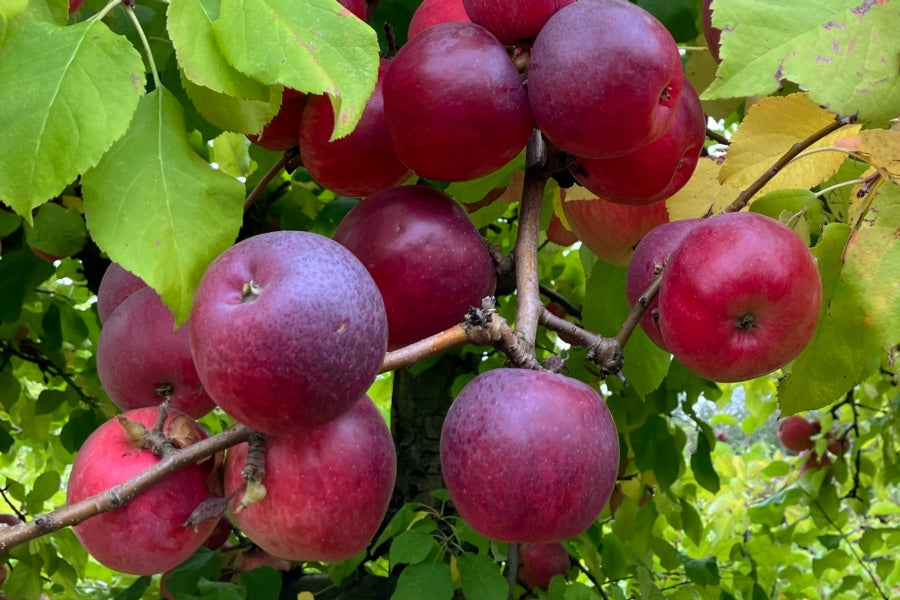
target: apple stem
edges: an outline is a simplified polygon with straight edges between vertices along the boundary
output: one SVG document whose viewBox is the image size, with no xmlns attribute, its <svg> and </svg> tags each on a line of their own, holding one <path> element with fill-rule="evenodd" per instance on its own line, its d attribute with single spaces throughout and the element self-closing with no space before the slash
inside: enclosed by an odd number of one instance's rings
<svg viewBox="0 0 900 600">
<path fill-rule="evenodd" d="M 508 544 L 507 557 L 507 568 L 506 575 L 509 586 L 509 600 L 514 600 L 515 596 L 515 590 L 517 577 L 520 545 L 517 543 L 512 542 Z"/>
<path fill-rule="evenodd" d="M 247 196 L 243 204 L 243 209 L 246 213 L 256 201 L 271 181 L 295 156 L 299 156 L 299 148 L 294 148 L 285 152 L 269 169 L 257 183 Z"/>
<path fill-rule="evenodd" d="M 253 432 L 248 439 L 248 450 L 244 467 L 241 473 L 242 479 L 247 482 L 253 482 L 257 483 L 261 482 L 265 475 L 265 435 L 258 432 Z"/>
</svg>

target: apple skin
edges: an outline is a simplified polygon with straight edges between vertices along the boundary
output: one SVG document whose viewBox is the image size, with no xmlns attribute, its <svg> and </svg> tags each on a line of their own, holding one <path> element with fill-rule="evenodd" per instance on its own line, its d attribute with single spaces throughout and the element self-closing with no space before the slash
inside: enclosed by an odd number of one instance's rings
<svg viewBox="0 0 900 600">
<path fill-rule="evenodd" d="M 83 3 L 84 0 L 69 0 L 69 13 L 70 15 L 76 11 Z"/>
<path fill-rule="evenodd" d="M 346 8 L 353 14 L 361 20 L 366 21 L 367 13 L 367 4 L 366 0 L 338 0 L 339 3 Z"/>
<path fill-rule="evenodd" d="M 263 433 L 292 433 L 299 427 L 310 428 L 332 419 L 349 409 L 374 380 L 384 356 L 387 339 L 387 320 L 380 292 L 366 269 L 349 250 L 322 235 L 298 231 L 278 231 L 250 237 L 227 249 L 208 267 L 199 284 L 189 324 L 190 345 L 197 372 L 206 391 L 224 411 L 243 423 Z"/>
<path fill-rule="evenodd" d="M 440 441 L 441 468 L 451 500 L 465 521 L 483 536 L 506 542 L 552 542 L 574 537 L 586 529 L 602 511 L 613 489 L 619 464 L 619 442 L 617 430 L 606 404 L 596 391 L 582 382 L 550 372 L 511 368 L 496 368 L 478 375 L 464 387 L 451 406 L 443 424 Z"/>
<path fill-rule="evenodd" d="M 546 231 L 548 240 L 556 244 L 565 247 L 570 246 L 580 240 L 573 231 L 566 229 L 559 217 L 554 213 L 552 215 Z"/>
<path fill-rule="evenodd" d="M 574 2 L 576 0 L 533 0 L 525 2 L 518 0 L 463 0 L 463 4 L 470 20 L 488 29 L 503 45 L 514 45 L 533 40 L 550 17 L 561 8 Z"/>
<path fill-rule="evenodd" d="M 274 117 L 264 128 L 260 134 L 247 136 L 250 141 L 259 146 L 272 151 L 286 151 L 298 145 L 300 119 L 308 98 L 307 95 L 286 87 L 283 91 L 281 107 Z"/>
<path fill-rule="evenodd" d="M 388 322 L 388 350 L 399 348 L 444 330 L 462 321 L 469 307 L 481 305 L 482 299 L 494 293 L 496 282 L 495 267 L 481 235 L 460 206 L 450 196 L 433 188 L 418 185 L 389 188 L 364 199 L 348 213 L 336 230 L 334 239 L 349 249 L 366 267 L 378 286 L 384 300 Z"/>
<path fill-rule="evenodd" d="M 122 302 L 133 293 L 148 286 L 143 280 L 132 272 L 125 269 L 117 263 L 113 262 L 106 269 L 97 290 L 97 307 L 99 320 L 102 324 Z"/>
<path fill-rule="evenodd" d="M 685 219 L 661 224 L 646 234 L 636 247 L 628 267 L 626 278 L 626 295 L 632 307 L 652 283 L 657 268 L 662 266 L 688 233 L 701 223 L 703 219 Z M 668 350 L 659 328 L 657 312 L 658 308 L 658 295 L 648 304 L 639 325 L 652 341 L 663 350 Z"/>
<path fill-rule="evenodd" d="M 116 571 L 138 575 L 161 573 L 181 563 L 202 545 L 219 520 L 208 519 L 193 527 L 185 527 L 184 523 L 199 504 L 214 497 L 207 483 L 214 461 L 206 461 L 180 469 L 136 496 L 124 506 L 92 517 L 73 527 L 73 531 L 87 551 L 100 563 Z M 91 434 L 80 449 L 73 464 L 67 487 L 67 504 L 73 504 L 134 477 L 161 461 L 151 451 L 134 447 L 117 419 L 113 418 L 104 423 Z M 126 412 L 122 416 L 150 428 L 155 425 L 158 413 L 157 408 L 143 408 Z M 189 424 L 199 438 L 206 438 L 206 432 L 190 418 L 176 410 L 169 410 L 164 431 L 168 431 L 174 419 Z"/>
<path fill-rule="evenodd" d="M 624 266 L 629 263 L 634 252 L 635 247 L 646 234 L 670 219 L 664 202 L 647 205 L 627 205 L 610 202 L 596 197 L 585 200 L 563 200 L 563 210 L 568 222 L 576 236 L 596 255 L 603 260 L 615 265 Z"/>
<path fill-rule="evenodd" d="M 720 45 L 720 41 L 722 30 L 712 25 L 712 7 L 711 9 L 712 0 L 703 0 L 702 11 L 702 26 L 705 39 L 710 52 L 715 62 L 718 64 L 722 61 L 719 55 Z"/>
<path fill-rule="evenodd" d="M 820 316 L 822 288 L 814 257 L 797 234 L 777 221 L 761 214 L 740 212 L 723 214 L 707 219 L 688 234 L 670 257 L 662 278 L 659 295 L 659 325 L 662 336 L 671 351 L 687 368 L 708 379 L 723 382 L 737 382 L 768 374 L 795 359 L 811 340 Z"/>
<path fill-rule="evenodd" d="M 385 515 L 396 478 L 396 457 L 390 431 L 374 403 L 364 395 L 351 409 L 336 419 L 318 427 L 291 435 L 267 436 L 265 443 L 266 474 L 261 481 L 267 491 L 264 499 L 236 512 L 242 495 L 236 493 L 228 504 L 234 524 L 258 546 L 276 557 L 291 560 L 339 561 L 355 555 L 372 540 Z M 225 463 L 225 493 L 229 495 L 242 486 L 241 472 L 245 464 L 247 445 L 241 444 L 229 450 Z"/>
<path fill-rule="evenodd" d="M 334 113 L 329 97 L 324 95 L 310 96 L 302 113 L 299 131 L 300 154 L 304 166 L 318 183 L 324 187 L 344 196 L 355 197 L 367 196 L 382 189 L 401 183 L 413 174 L 398 158 L 385 119 L 382 90 L 384 77 L 390 64 L 388 60 L 381 60 L 376 86 L 355 129 L 349 135 L 337 140 L 329 141 L 334 128 Z"/>
<path fill-rule="evenodd" d="M 605 158 L 626 154 L 661 137 L 673 119 L 683 80 L 681 60 L 676 43 L 665 27 L 648 12 L 624 0 L 580 0 L 557 11 L 544 25 L 532 46 L 528 76 L 528 97 L 535 122 L 549 140 L 562 150 L 583 158 Z"/>
<path fill-rule="evenodd" d="M 793 415 L 784 418 L 779 422 L 777 433 L 780 442 L 788 449 L 797 452 L 801 452 L 807 450 L 811 450 L 815 445 L 815 441 L 810 439 L 821 432 L 821 425 L 818 421 L 810 420 L 798 415 Z"/>
<path fill-rule="evenodd" d="M 549 543 L 537 543 L 523 545 L 520 549 L 520 568 L 518 574 L 519 578 L 531 588 L 547 589 L 553 577 L 557 575 L 565 576 L 568 572 L 570 564 L 570 557 L 563 544 L 559 542 L 551 542 Z"/>
<path fill-rule="evenodd" d="M 213 550 L 219 549 L 225 545 L 232 531 L 232 526 L 230 522 L 227 518 L 220 518 L 207 539 L 204 541 L 203 546 Z"/>
<path fill-rule="evenodd" d="M 681 93 L 672 122 L 662 137 L 630 153 L 618 157 L 594 159 L 577 158 L 569 169 L 577 181 L 583 186 L 605 200 L 634 205 L 644 205 L 662 201 L 672 196 L 686 184 L 695 170 L 705 140 L 706 120 L 698 95 L 688 80 L 684 78 Z"/>
<path fill-rule="evenodd" d="M 153 289 L 145 286 L 128 296 L 108 318 L 101 329 L 96 352 L 97 373 L 104 389 L 115 404 L 123 410 L 157 406 L 168 397 L 171 407 L 182 411 L 194 418 L 199 418 L 213 410 L 215 404 L 203 388 L 195 367 L 190 348 L 187 323 L 175 330 L 175 317 Z"/>
<path fill-rule="evenodd" d="M 407 38 L 411 39 L 417 34 L 437 24 L 448 22 L 470 21 L 462 0 L 424 0 L 416 9 L 412 16 L 408 30 Z"/>
<path fill-rule="evenodd" d="M 534 126 L 523 81 L 506 50 L 487 29 L 469 22 L 445 22 L 426 29 L 409 40 L 398 52 L 385 78 L 383 91 L 385 114 L 398 156 L 409 168 L 422 177 L 443 181 L 465 181 L 491 173 L 506 164 L 523 150 Z"/>
</svg>

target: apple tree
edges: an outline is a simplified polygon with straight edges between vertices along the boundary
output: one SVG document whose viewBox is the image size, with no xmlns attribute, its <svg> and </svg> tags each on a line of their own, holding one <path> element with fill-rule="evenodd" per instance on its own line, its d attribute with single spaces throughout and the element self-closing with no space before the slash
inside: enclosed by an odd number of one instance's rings
<svg viewBox="0 0 900 600">
<path fill-rule="evenodd" d="M 494 0 L 0 0 L 0 599 L 332 599 L 890 598 L 900 596 L 900 392 L 900 8 L 889 0 L 829 0 L 799 4 L 764 0 Z"/>
</svg>

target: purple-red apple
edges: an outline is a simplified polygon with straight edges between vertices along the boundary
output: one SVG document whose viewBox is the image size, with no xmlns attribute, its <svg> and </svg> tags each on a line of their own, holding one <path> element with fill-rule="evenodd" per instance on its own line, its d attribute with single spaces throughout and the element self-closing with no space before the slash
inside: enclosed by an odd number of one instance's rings
<svg viewBox="0 0 900 600">
<path fill-rule="evenodd" d="M 203 546 L 213 550 L 219 549 L 225 545 L 233 529 L 231 522 L 226 518 L 220 518 L 218 522 L 210 534 L 208 538 L 204 541 Z"/>
<path fill-rule="evenodd" d="M 334 239 L 349 249 L 366 267 L 378 286 L 384 300 L 388 322 L 388 349 L 396 349 L 437 333 L 460 322 L 470 306 L 480 306 L 482 299 L 493 294 L 496 282 L 495 267 L 482 237 L 465 212 L 450 196 L 433 188 L 418 185 L 389 188 L 364 199 L 348 213 L 335 232 Z"/>
<path fill-rule="evenodd" d="M 625 0 L 580 0 L 560 9 L 543 26 L 532 47 L 528 75 L 528 97 L 535 122 L 553 144 L 574 155 L 587 158 L 606 158 L 629 153 L 661 137 L 673 119 L 683 80 L 681 59 L 676 43 L 664 26 L 647 11 Z"/>
<path fill-rule="evenodd" d="M 687 368 L 708 379 L 724 382 L 741 381 L 767 374 L 791 362 L 809 343 L 817 326 L 821 307 L 822 287 L 814 256 L 795 232 L 772 218 L 756 213 L 723 213 L 708 219 L 688 233 L 670 257 L 662 276 L 659 297 L 659 324 L 661 335 L 669 349 Z"/>
<path fill-rule="evenodd" d="M 190 348 L 187 323 L 175 330 L 175 320 L 172 313 L 153 289 L 145 286 L 128 296 L 108 318 L 101 329 L 96 352 L 97 371 L 101 384 L 113 402 L 123 410 L 156 406 L 168 398 L 171 407 L 182 411 L 195 418 L 199 418 L 211 411 L 216 405 L 203 388 L 195 367 Z"/>
<path fill-rule="evenodd" d="M 396 456 L 390 432 L 382 416 L 368 396 L 363 396 L 351 409 L 335 419 L 318 427 L 285 435 L 267 436 L 265 443 L 265 475 L 262 480 L 266 493 L 263 499 L 239 510 L 242 493 L 235 493 L 244 483 L 241 473 L 246 461 L 247 445 L 242 444 L 229 450 L 225 464 L 225 493 L 232 496 L 229 506 L 234 524 L 259 547 L 277 557 L 290 560 L 340 561 L 356 554 L 370 542 L 384 518 L 396 478 Z"/>
<path fill-rule="evenodd" d="M 805 450 L 811 450 L 815 445 L 815 441 L 811 438 L 821 432 L 821 425 L 818 421 L 810 420 L 798 415 L 792 415 L 781 420 L 778 425 L 777 434 L 780 441 L 787 449 L 797 452 L 801 452 Z"/>
<path fill-rule="evenodd" d="M 563 7 L 574 2 L 576 0 L 462 0 L 466 13 L 471 21 L 484 27 L 494 35 L 503 45 L 514 45 L 531 42 L 550 17 Z"/>
<path fill-rule="evenodd" d="M 482 535 L 504 542 L 545 542 L 560 541 L 580 534 L 593 522 L 603 509 L 613 489 L 619 464 L 619 438 L 611 414 L 599 394 L 585 383 L 552 372 L 512 368 L 496 368 L 478 375 L 463 388 L 451 406 L 443 424 L 440 441 L 441 468 L 452 502 L 465 521 Z"/>
<path fill-rule="evenodd" d="M 599 197 L 609 201 L 635 205 L 659 202 L 672 196 L 687 183 L 694 171 L 704 144 L 706 127 L 705 117 L 698 95 L 688 80 L 684 78 L 682 90 L 673 119 L 665 134 L 655 141 L 627 154 L 610 158 L 587 159 L 583 158 L 576 159 L 569 169 L 578 182 Z"/>
<path fill-rule="evenodd" d="M 107 268 L 102 278 L 97 291 L 97 307 L 99 320 L 102 324 L 122 302 L 133 293 L 148 286 L 143 280 L 117 263 L 113 262 Z"/>
<path fill-rule="evenodd" d="M 285 151 L 298 145 L 300 119 L 307 100 L 307 95 L 292 89 L 284 88 L 282 96 L 282 102 L 279 110 L 273 118 L 264 128 L 260 134 L 246 136 L 255 144 L 272 151 Z"/>
<path fill-rule="evenodd" d="M 656 275 L 658 269 L 662 269 L 665 263 L 687 234 L 703 221 L 699 219 L 685 219 L 661 224 L 645 235 L 638 244 L 628 265 L 626 280 L 626 296 L 632 307 L 648 288 Z M 659 329 L 658 318 L 658 297 L 654 297 L 645 310 L 640 323 L 643 330 L 652 341 L 663 350 L 668 350 Z"/>
<path fill-rule="evenodd" d="M 526 90 L 520 75 L 503 46 L 484 28 L 469 22 L 446 22 L 427 29 L 410 39 L 398 52 L 385 78 L 383 91 L 385 116 L 398 156 L 409 168 L 422 177 L 446 181 L 464 181 L 491 173 L 507 163 L 523 150 L 533 128 Z"/>
<path fill-rule="evenodd" d="M 190 465 L 174 472 L 138 494 L 123 506 L 94 516 L 73 527 L 74 533 L 85 548 L 98 562 L 116 571 L 139 575 L 161 573 L 179 564 L 200 547 L 216 525 L 217 519 L 207 519 L 192 527 L 184 524 L 199 504 L 214 497 L 208 486 L 214 460 Z M 67 504 L 71 505 L 130 479 L 162 460 L 130 436 L 119 420 L 113 418 L 103 424 L 92 433 L 81 447 L 73 464 L 67 487 Z M 170 436 L 176 430 L 181 437 L 187 432 L 198 439 L 206 437 L 205 431 L 185 414 L 170 409 L 162 431 Z M 159 415 L 157 408 L 143 408 L 126 412 L 119 417 L 153 428 Z"/>
<path fill-rule="evenodd" d="M 367 15 L 367 4 L 366 0 L 338 0 L 339 3 L 346 8 L 353 14 L 361 20 L 366 21 Z"/>
<path fill-rule="evenodd" d="M 408 30 L 407 38 L 411 39 L 417 34 L 437 24 L 448 22 L 470 21 L 462 0 L 424 0 L 413 13 Z"/>
<path fill-rule="evenodd" d="M 411 176 L 411 172 L 397 156 L 385 117 L 382 92 L 382 82 L 391 62 L 382 59 L 375 88 L 356 127 L 349 135 L 337 140 L 329 141 L 334 129 L 334 113 L 329 97 L 324 95 L 311 96 L 308 100 L 300 121 L 299 137 L 301 158 L 304 166 L 315 180 L 324 187 L 344 196 L 356 197 L 367 196 L 382 189 L 401 183 Z"/>
<path fill-rule="evenodd" d="M 299 231 L 284 231 L 261 234 L 244 240 L 223 252 L 205 271 L 196 294 L 189 325 L 190 346 L 198 374 L 207 392 L 226 413 L 256 430 L 267 433 L 291 433 L 327 422 L 352 407 L 373 381 L 384 358 L 387 340 L 387 321 L 381 293 L 363 264 L 345 247 L 322 235 Z"/>
<path fill-rule="evenodd" d="M 650 231 L 669 220 L 669 216 L 664 203 L 633 206 L 610 202 L 596 197 L 580 188 L 570 188 L 563 197 L 563 210 L 568 222 L 576 236 L 596 255 L 603 260 L 615 265 L 624 266 L 628 264 L 638 243 Z"/>
<path fill-rule="evenodd" d="M 547 589 L 553 577 L 557 575 L 565 576 L 568 572 L 570 565 L 570 557 L 562 542 L 543 543 L 523 544 L 520 550 L 519 562 L 520 566 L 518 574 L 520 580 L 531 588 Z"/>
</svg>

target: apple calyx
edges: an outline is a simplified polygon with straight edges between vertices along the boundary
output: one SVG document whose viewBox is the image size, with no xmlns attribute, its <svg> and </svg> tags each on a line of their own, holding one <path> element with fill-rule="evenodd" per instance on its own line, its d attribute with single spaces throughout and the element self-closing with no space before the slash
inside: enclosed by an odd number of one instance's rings
<svg viewBox="0 0 900 600">
<path fill-rule="evenodd" d="M 744 331 L 751 331 L 756 329 L 756 320 L 753 314 L 747 313 L 738 318 L 737 323 L 737 328 Z"/>
<path fill-rule="evenodd" d="M 261 288 L 252 278 L 250 281 L 243 284 L 241 295 L 241 303 L 251 302 L 261 295 Z"/>
</svg>

